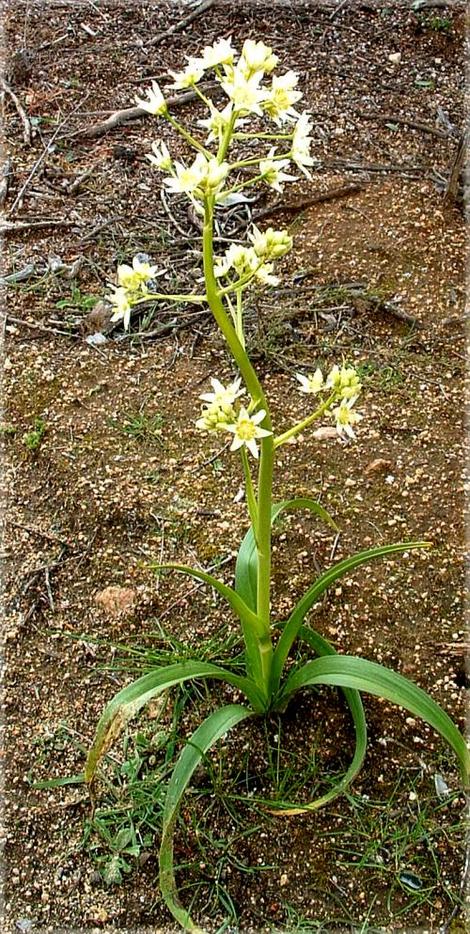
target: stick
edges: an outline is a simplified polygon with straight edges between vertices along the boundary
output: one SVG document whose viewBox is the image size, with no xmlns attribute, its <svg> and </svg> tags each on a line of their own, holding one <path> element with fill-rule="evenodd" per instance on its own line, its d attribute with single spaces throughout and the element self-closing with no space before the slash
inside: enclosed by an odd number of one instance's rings
<svg viewBox="0 0 470 934">
<path fill-rule="evenodd" d="M 0 206 L 3 206 L 8 194 L 10 179 L 12 174 L 11 169 L 11 161 L 8 157 L 4 163 L 0 173 L 1 177 L 0 186 Z"/>
<path fill-rule="evenodd" d="M 108 119 L 98 124 L 95 124 L 88 128 L 80 129 L 60 138 L 69 139 L 77 137 L 92 139 L 99 138 L 118 126 L 125 124 L 134 120 L 149 116 L 149 112 L 140 107 L 137 106 L 118 110 L 112 113 Z M 195 91 L 189 91 L 182 94 L 172 96 L 166 99 L 166 103 L 170 107 L 178 106 L 199 98 Z M 203 87 L 204 90 L 209 90 L 218 86 L 211 82 Z"/>
<path fill-rule="evenodd" d="M 4 234 L 32 229 L 39 229 L 47 227 L 55 228 L 60 227 L 67 227 L 76 225 L 76 221 L 45 219 L 42 221 L 23 221 L 12 223 L 6 221 L 2 224 L 0 224 L 0 234 Z"/>
<path fill-rule="evenodd" d="M 273 214 L 278 212 L 295 213 L 302 211 L 316 204 L 342 198 L 357 193 L 366 187 L 366 183 L 363 183 L 332 189 L 301 201 L 292 203 L 286 202 L 281 200 L 268 207 L 253 214 L 252 220 L 256 221 L 265 217 L 269 217 Z"/>
<path fill-rule="evenodd" d="M 13 317 L 9 313 L 4 317 L 13 323 L 32 329 L 39 330 L 44 332 L 68 337 L 77 339 L 81 335 L 74 333 L 54 328 L 47 327 L 36 321 L 36 323 Z"/>
<path fill-rule="evenodd" d="M 67 121 L 81 106 L 88 97 L 90 92 L 81 99 L 79 103 L 61 122 L 57 127 L 38 160 L 35 163 L 29 175 L 18 193 L 10 210 L 10 214 L 12 213 L 17 205 L 20 201 L 30 182 L 38 170 L 40 166 L 50 151 L 50 147 L 60 131 Z"/>
<path fill-rule="evenodd" d="M 208 10 L 213 6 L 215 0 L 204 0 L 194 11 L 164 32 L 159 34 L 149 42 L 145 43 L 148 48 L 158 44 L 161 40 L 174 34 L 175 32 L 183 29 Z"/>
<path fill-rule="evenodd" d="M 19 100 L 9 85 L 4 78 L 0 76 L 0 83 L 3 89 L 10 97 L 17 111 L 23 125 L 23 140 L 26 145 L 31 145 L 32 137 L 32 127 L 24 109 Z"/>
<path fill-rule="evenodd" d="M 31 526 L 7 518 L 7 523 L 12 526 L 23 530 L 29 533 L 45 539 L 52 542 L 61 544 L 69 548 L 71 543 L 54 533 L 53 533 Z"/>
<path fill-rule="evenodd" d="M 416 121 L 396 115 L 368 114 L 358 110 L 358 114 L 362 119 L 384 123 L 393 123 L 409 127 L 445 139 L 450 138 L 453 134 L 441 130 L 420 121 Z"/>
</svg>

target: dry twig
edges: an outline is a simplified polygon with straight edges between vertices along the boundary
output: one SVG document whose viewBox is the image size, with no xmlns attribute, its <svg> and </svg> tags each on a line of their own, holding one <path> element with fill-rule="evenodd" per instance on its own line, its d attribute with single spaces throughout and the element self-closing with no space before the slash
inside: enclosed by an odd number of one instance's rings
<svg viewBox="0 0 470 934">
<path fill-rule="evenodd" d="M 26 145 L 30 145 L 32 140 L 32 127 L 27 115 L 19 100 L 8 83 L 5 80 L 1 75 L 0 77 L 0 83 L 4 91 L 11 99 L 17 111 L 23 125 L 23 140 Z"/>
</svg>

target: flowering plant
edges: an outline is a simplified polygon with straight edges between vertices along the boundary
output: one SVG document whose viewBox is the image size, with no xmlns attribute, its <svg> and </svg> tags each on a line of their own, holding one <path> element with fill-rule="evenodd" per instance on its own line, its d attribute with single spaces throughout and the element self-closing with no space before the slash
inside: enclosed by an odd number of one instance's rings
<svg viewBox="0 0 470 934">
<path fill-rule="evenodd" d="M 163 183 L 170 192 L 183 192 L 203 219 L 204 292 L 185 295 L 159 295 L 154 289 L 155 267 L 136 256 L 131 265 L 118 266 L 117 283 L 109 296 L 115 315 L 129 329 L 132 309 L 150 298 L 208 304 L 240 375 L 227 385 L 212 377 L 212 390 L 201 394 L 202 410 L 195 427 L 202 432 L 225 432 L 231 439 L 230 451 L 240 451 L 250 525 L 238 551 L 233 588 L 204 571 L 177 564 L 163 565 L 207 583 L 217 591 L 240 620 L 245 649 L 246 674 L 242 676 L 227 668 L 195 659 L 153 670 L 119 692 L 104 709 L 86 765 L 85 779 L 92 783 L 100 760 L 127 721 L 155 695 L 193 678 L 223 679 L 242 693 L 247 703 L 226 705 L 212 713 L 196 730 L 180 755 L 167 789 L 160 854 L 160 886 L 169 910 L 185 930 L 199 930 L 178 899 L 173 866 L 173 834 L 180 801 L 198 763 L 223 734 L 248 717 L 284 711 L 297 690 L 324 683 L 341 688 L 351 714 L 355 733 L 355 749 L 351 764 L 340 780 L 325 795 L 302 807 L 288 802 L 275 802 L 277 814 L 296 814 L 315 810 L 346 790 L 361 768 L 366 749 L 366 724 L 360 691 L 380 695 L 421 717 L 445 738 L 458 756 L 465 784 L 470 774 L 470 756 L 463 738 L 447 714 L 421 689 L 402 676 L 371 661 L 339 654 L 321 635 L 303 623 L 309 611 L 334 582 L 370 560 L 428 545 L 424 542 L 409 542 L 368 549 L 334 564 L 311 584 L 283 623 L 271 617 L 271 525 L 284 510 L 308 509 L 335 529 L 333 519 L 319 503 L 306 497 L 274 503 L 272 493 L 276 450 L 324 416 L 333 418 L 338 434 L 354 440 L 354 427 L 362 416 L 354 409 L 362 388 L 356 369 L 343 363 L 324 374 L 319 367 L 309 374 L 297 373 L 298 388 L 316 402 L 307 416 L 280 434 L 275 431 L 268 400 L 244 346 L 243 297 L 247 288 L 277 283 L 273 265 L 292 248 L 292 239 L 286 230 L 250 230 L 247 244 L 232 243 L 223 256 L 215 256 L 213 231 L 215 207 L 253 184 L 263 183 L 278 191 L 293 179 L 292 164 L 308 177 L 314 161 L 310 153 L 310 116 L 295 109 L 301 97 L 296 73 L 273 74 L 279 59 L 263 42 L 246 41 L 239 56 L 229 40 L 221 39 L 205 49 L 199 58 L 190 58 L 183 72 L 173 74 L 175 88 L 193 87 L 210 115 L 199 123 L 208 134 L 203 142 L 179 124 L 168 111 L 164 93 L 155 82 L 139 104 L 151 113 L 167 120 L 197 154 L 190 165 L 174 160 L 164 142 L 154 142 L 148 160 L 165 175 Z M 198 85 L 206 72 L 211 72 L 229 100 L 219 111 Z M 295 640 L 303 640 L 318 657 L 283 671 Z M 273 121 L 272 132 L 245 131 L 251 119 Z M 252 155 L 255 142 L 267 139 L 268 153 Z M 236 155 L 229 161 L 232 147 Z"/>
</svg>

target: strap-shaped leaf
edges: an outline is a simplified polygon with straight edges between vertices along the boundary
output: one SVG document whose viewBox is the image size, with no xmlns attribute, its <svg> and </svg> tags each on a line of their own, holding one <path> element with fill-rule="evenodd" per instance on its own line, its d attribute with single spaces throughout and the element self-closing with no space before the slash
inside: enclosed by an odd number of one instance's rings
<svg viewBox="0 0 470 934">
<path fill-rule="evenodd" d="M 240 620 L 246 648 L 246 657 L 248 673 L 257 684 L 263 684 L 263 673 L 261 667 L 258 639 L 265 639 L 266 635 L 255 612 L 248 606 L 242 597 L 236 591 L 207 572 L 175 563 L 167 563 L 162 565 L 153 565 L 158 569 L 170 569 L 185 574 L 203 582 L 214 588 L 228 603 Z"/>
<path fill-rule="evenodd" d="M 93 744 L 89 751 L 85 768 L 85 782 L 92 782 L 99 762 L 132 717 L 155 696 L 173 686 L 192 679 L 209 678 L 226 681 L 243 692 L 256 711 L 264 710 L 264 701 L 256 685 L 248 678 L 236 675 L 225 669 L 208 662 L 188 660 L 184 662 L 154 670 L 144 675 L 117 693 L 107 705 L 98 724 Z"/>
<path fill-rule="evenodd" d="M 328 792 L 306 805 L 300 806 L 287 801 L 265 802 L 269 804 L 271 813 L 281 816 L 289 816 L 319 809 L 344 792 L 356 777 L 362 766 L 365 757 L 367 746 L 367 725 L 363 706 L 359 692 L 343 686 L 342 691 L 353 720 L 355 732 L 355 750 L 353 758 L 347 770 L 339 781 Z M 330 643 L 317 632 L 305 626 L 301 626 L 297 637 L 305 642 L 321 657 L 336 655 L 336 651 Z"/>
<path fill-rule="evenodd" d="M 174 769 L 168 787 L 164 806 L 162 834 L 160 852 L 160 888 L 167 907 L 183 929 L 194 934 L 205 934 L 194 922 L 179 900 L 174 873 L 173 852 L 173 838 L 175 825 L 181 800 L 194 771 L 210 748 L 225 734 L 243 720 L 253 715 L 251 711 L 240 705 L 229 705 L 215 711 L 198 727 L 182 751 Z"/>
<path fill-rule="evenodd" d="M 250 526 L 239 548 L 235 571 L 235 589 L 252 611 L 256 613 L 257 607 L 257 588 L 258 562 L 255 538 L 253 526 Z M 319 503 L 312 499 L 300 497 L 290 500 L 286 500 L 272 506 L 271 521 L 273 525 L 281 512 L 299 509 L 307 509 L 314 513 L 336 531 L 338 528 L 331 516 Z"/>
<path fill-rule="evenodd" d="M 465 787 L 470 783 L 470 754 L 463 737 L 447 713 L 422 689 L 400 674 L 373 662 L 356 657 L 335 655 L 316 659 L 295 670 L 287 679 L 282 694 L 285 700 L 301 688 L 316 684 L 328 684 L 376 695 L 403 707 L 426 722 L 442 736 L 455 752 L 458 758 Z"/>
<path fill-rule="evenodd" d="M 378 558 L 419 548 L 424 548 L 432 546 L 427 542 L 408 542 L 376 547 L 360 552 L 337 563 L 321 575 L 298 602 L 287 621 L 275 651 L 273 661 L 273 685 L 279 684 L 285 662 L 307 613 L 329 587 L 338 579 L 348 574 L 357 567 L 370 561 Z"/>
</svg>

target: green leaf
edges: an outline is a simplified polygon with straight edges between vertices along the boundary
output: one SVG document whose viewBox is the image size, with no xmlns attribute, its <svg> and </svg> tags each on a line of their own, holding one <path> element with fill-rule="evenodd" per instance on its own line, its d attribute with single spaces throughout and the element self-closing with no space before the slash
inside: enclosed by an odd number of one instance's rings
<svg viewBox="0 0 470 934">
<path fill-rule="evenodd" d="M 250 526 L 239 548 L 235 571 L 235 589 L 252 611 L 257 612 L 257 588 L 258 562 L 255 538 L 253 527 Z M 286 500 L 272 506 L 271 517 L 271 523 L 273 524 L 282 511 L 292 510 L 300 508 L 308 509 L 313 512 L 334 529 L 338 528 L 331 516 L 319 503 L 312 499 L 300 497 L 290 500 Z"/>
<path fill-rule="evenodd" d="M 215 711 L 198 727 L 184 748 L 177 762 L 169 783 L 164 806 L 162 834 L 160 853 L 160 888 L 167 907 L 184 930 L 197 934 L 205 933 L 195 925 L 188 912 L 179 901 L 175 880 L 173 858 L 173 838 L 175 825 L 181 800 L 194 771 L 210 748 L 227 732 L 253 713 L 241 705 L 229 705 Z"/>
<path fill-rule="evenodd" d="M 258 685 L 263 683 L 263 674 L 261 668 L 258 639 L 265 639 L 265 633 L 256 614 L 245 602 L 242 597 L 233 589 L 208 573 L 188 566 L 174 563 L 170 563 L 162 565 L 152 565 L 157 568 L 174 570 L 202 581 L 215 589 L 229 604 L 240 620 L 245 643 L 248 673 Z"/>
<path fill-rule="evenodd" d="M 272 810 L 281 816 L 289 816 L 310 811 L 317 810 L 344 792 L 360 771 L 364 760 L 367 747 L 367 727 L 363 705 L 358 691 L 343 686 L 342 691 L 351 714 L 354 724 L 356 745 L 354 755 L 347 770 L 339 781 L 325 794 L 306 805 L 300 806 L 287 802 L 268 802 L 272 805 L 277 805 Z M 336 656 L 336 651 L 331 644 L 318 633 L 306 626 L 301 626 L 297 637 L 306 642 L 320 656 Z"/>
<path fill-rule="evenodd" d="M 87 783 L 93 780 L 99 762 L 130 720 L 147 703 L 155 696 L 173 686 L 188 680 L 208 677 L 224 681 L 236 687 L 244 693 L 255 710 L 263 710 L 265 706 L 264 701 L 254 682 L 245 677 L 236 675 L 225 669 L 210 663 L 190 660 L 184 662 L 151 671 L 118 692 L 107 705 L 98 724 L 93 744 L 88 753 L 84 776 Z"/>
<path fill-rule="evenodd" d="M 313 660 L 291 674 L 286 681 L 282 694 L 285 701 L 301 688 L 316 684 L 326 684 L 353 689 L 376 695 L 403 707 L 426 722 L 442 736 L 455 752 L 459 760 L 464 786 L 468 786 L 470 779 L 470 754 L 463 737 L 446 712 L 423 690 L 403 676 L 376 663 L 356 657 L 336 655 Z"/>
<path fill-rule="evenodd" d="M 348 574 L 357 567 L 370 561 L 378 558 L 418 548 L 430 547 L 430 543 L 424 542 L 407 542 L 377 547 L 360 552 L 339 562 L 322 574 L 307 591 L 297 604 L 288 619 L 278 644 L 275 650 L 273 660 L 273 685 L 279 684 L 285 662 L 306 615 L 327 589 L 338 579 Z"/>
</svg>

